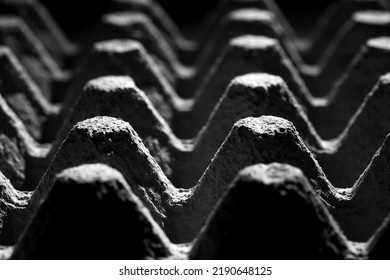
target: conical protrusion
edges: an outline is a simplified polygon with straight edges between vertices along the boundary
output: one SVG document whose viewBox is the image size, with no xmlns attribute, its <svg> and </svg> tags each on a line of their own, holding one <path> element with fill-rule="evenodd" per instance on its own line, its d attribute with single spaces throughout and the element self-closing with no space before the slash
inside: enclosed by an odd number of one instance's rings
<svg viewBox="0 0 390 280">
<path fill-rule="evenodd" d="M 135 131 L 128 123 L 116 118 L 100 116 L 88 119 L 78 123 L 73 127 L 68 136 L 59 149 L 35 191 L 29 206 L 30 209 L 36 209 L 38 202 L 46 197 L 57 173 L 72 166 L 88 163 L 104 163 L 118 170 L 132 187 L 135 192 L 150 210 L 153 210 L 152 214 L 157 221 L 162 225 L 161 220 L 165 217 L 164 213 L 164 209 L 160 204 L 169 203 L 169 199 L 162 198 L 161 196 L 166 197 L 172 188 L 171 184 L 165 176 L 157 163 L 150 154 Z"/>
<path fill-rule="evenodd" d="M 157 28 L 156 28 L 148 17 L 141 13 L 131 12 L 118 12 L 116 13 L 112 13 L 104 16 L 101 23 L 101 28 L 99 28 L 99 40 L 120 39 L 131 39 L 139 41 L 145 47 L 164 73 L 168 72 L 167 77 L 173 82 L 172 76 L 176 78 L 180 77 L 180 64 L 175 53 L 166 41 L 164 37 Z"/>
<path fill-rule="evenodd" d="M 134 12 L 140 12 L 145 14 L 152 20 L 154 25 L 162 31 L 172 46 L 172 47 L 176 47 L 177 51 L 184 50 L 192 50 L 194 46 L 188 41 L 184 38 L 180 30 L 170 17 L 165 11 L 159 4 L 159 3 L 153 0 L 113 0 L 111 4 L 114 11 L 119 11 L 128 10 Z"/>
<path fill-rule="evenodd" d="M 223 1 L 220 1 L 220 5 L 211 14 L 208 19 L 205 20 L 204 27 L 205 33 L 203 36 L 201 45 L 205 44 L 210 39 L 212 35 L 214 30 L 217 29 L 218 23 L 221 22 L 222 18 L 232 11 L 243 9 L 250 9 L 252 8 L 257 9 L 266 10 L 274 14 L 283 27 L 287 34 L 288 33 L 290 38 L 294 37 L 295 33 L 276 4 L 275 4 L 273 0 L 269 1 L 265 0 L 227 0 Z"/>
<path fill-rule="evenodd" d="M 272 25 L 275 23 L 274 15 L 268 11 L 248 8 L 249 9 L 242 9 L 233 11 L 226 15 L 221 21 L 217 29 L 216 28 L 208 41 L 201 50 L 197 63 L 197 77 L 196 82 L 199 83 L 204 77 L 208 70 L 218 58 L 221 52 L 229 42 L 232 39 L 238 36 L 242 36 L 243 34 L 258 35 L 270 37 L 274 37 L 275 33 Z"/>
<path fill-rule="evenodd" d="M 192 112 L 188 112 L 193 120 L 193 124 L 191 128 L 185 127 L 182 132 L 178 123 L 176 133 L 187 133 L 181 137 L 187 138 L 193 136 L 207 120 L 215 105 L 223 94 L 225 89 L 232 79 L 237 76 L 253 72 L 263 72 L 282 77 L 293 92 L 300 103 L 302 103 L 306 108 L 309 104 L 310 97 L 306 87 L 293 66 L 275 39 L 259 36 L 247 35 L 232 39 L 222 55 L 216 62 L 209 72 L 206 78 L 196 93 L 195 102 Z"/>
<path fill-rule="evenodd" d="M 153 156 L 164 171 L 167 176 L 172 175 L 171 164 L 170 162 L 173 157 L 171 148 L 177 140 L 167 124 L 157 111 L 143 92 L 137 88 L 133 80 L 128 76 L 107 76 L 97 78 L 89 81 L 84 88 L 80 98 L 70 111 L 63 111 L 67 116 L 62 126 L 60 134 L 56 136 L 65 139 L 70 130 L 77 122 L 97 116 L 107 116 L 120 118 L 127 122 L 129 122 L 141 138 L 143 142 Z M 58 125 L 53 122 L 53 126 Z"/>
<path fill-rule="evenodd" d="M 360 107 L 367 95 L 373 88 L 378 81 L 379 77 L 390 72 L 390 37 L 381 37 L 368 40 L 360 54 L 356 56 L 345 73 L 335 84 L 333 89 L 328 97 L 329 99 L 328 105 L 322 109 L 313 110 L 309 117 L 316 125 L 321 136 L 327 139 L 333 138 L 339 135 L 347 125 L 350 119 Z M 323 117 L 326 113 L 326 118 Z"/>
<path fill-rule="evenodd" d="M 284 118 L 291 121 L 295 126 L 304 140 L 306 144 L 315 149 L 322 149 L 321 141 L 301 107 L 283 80 L 279 77 L 267 74 L 259 73 L 252 73 L 236 77 L 230 83 L 222 97 L 216 105 L 207 122 L 199 132 L 195 138 L 196 142 L 193 153 L 184 162 L 178 161 L 175 169 L 175 184 L 182 186 L 192 186 L 200 177 L 209 163 L 212 157 L 222 143 L 236 121 L 246 117 L 259 117 L 265 115 L 271 115 Z"/>
<path fill-rule="evenodd" d="M 131 190 L 120 173 L 110 167 L 99 164 L 93 165 L 83 165 L 65 170 L 58 175 L 46 199 L 40 204 L 39 208 L 17 246 L 11 258 L 16 259 L 156 259 L 170 257 L 169 242 L 165 235 L 152 218 L 149 212 L 138 198 Z"/>
<path fill-rule="evenodd" d="M 226 188 L 234 178 L 235 174 L 244 167 L 258 163 L 262 163 L 266 164 L 274 162 L 279 162 L 293 165 L 303 170 L 317 192 L 327 198 L 331 196 L 329 189 L 330 185 L 318 164 L 311 153 L 306 147 L 291 122 L 281 118 L 269 116 L 264 116 L 257 118 L 246 118 L 239 121 L 233 126 L 232 130 L 214 156 L 210 164 L 199 181 L 193 195 L 188 203 L 191 207 L 195 208 L 197 217 L 196 221 L 189 230 L 191 235 L 191 230 L 197 232 L 216 204 L 222 196 Z"/>
<path fill-rule="evenodd" d="M 102 76 L 113 75 L 124 75 L 131 76 L 139 88 L 143 90 L 161 115 L 169 122 L 172 118 L 172 106 L 176 102 L 175 92 L 166 80 L 140 43 L 132 40 L 110 40 L 96 43 L 91 51 L 81 64 L 76 72 L 74 80 L 68 92 L 66 107 L 70 108 L 81 93 L 82 89 L 89 80 Z"/>
<path fill-rule="evenodd" d="M 312 91 L 318 93 L 318 95 L 322 96 L 330 90 L 332 84 L 346 69 L 348 65 L 359 50 L 365 43 L 368 39 L 383 36 L 390 36 L 390 12 L 378 11 L 361 11 L 354 14 L 350 22 L 346 23 L 343 28 L 340 29 L 332 43 L 327 49 L 322 57 L 320 64 L 321 71 L 319 75 L 314 75 L 313 79 L 306 79 L 309 87 Z"/>
<path fill-rule="evenodd" d="M 231 0 L 227 1 L 220 1 L 218 5 L 215 10 L 211 11 L 209 15 L 205 20 L 203 27 L 204 33 L 201 40 L 202 45 L 208 41 L 213 33 L 213 31 L 217 29 L 218 25 L 227 14 L 235 10 L 246 8 L 255 8 L 264 9 L 266 8 L 262 1 L 254 0 L 246 0 L 244 1 Z"/>
<path fill-rule="evenodd" d="M 200 233 L 190 254 L 190 258 L 195 259 L 339 259 L 352 258 L 354 254 L 346 239 L 320 199 L 300 170 L 288 165 L 275 163 L 268 165 L 261 164 L 248 167 L 241 171 L 225 193 L 217 207 Z"/>
<path fill-rule="evenodd" d="M 308 54 L 304 57 L 308 63 L 317 63 L 325 48 L 342 25 L 343 26 L 355 12 L 367 10 L 384 10 L 384 5 L 378 0 L 343 0 L 332 4 L 326 9 L 316 25 L 312 30 L 308 47 L 303 50 L 303 54 Z"/>
</svg>

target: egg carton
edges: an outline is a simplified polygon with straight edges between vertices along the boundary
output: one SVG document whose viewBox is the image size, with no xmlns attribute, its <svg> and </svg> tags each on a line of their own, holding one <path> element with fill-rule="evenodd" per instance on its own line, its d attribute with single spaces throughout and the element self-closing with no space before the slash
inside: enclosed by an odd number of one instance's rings
<svg viewBox="0 0 390 280">
<path fill-rule="evenodd" d="M 272 1 L 260 1 L 268 11 L 261 10 L 255 5 L 241 7 L 252 1 L 225 1 L 213 15 L 217 19 L 214 27 L 205 31 L 206 44 L 185 40 L 156 2 L 146 6 L 136 1 L 125 1 L 132 11 L 116 11 L 103 16 L 90 49 L 73 69 L 64 67 L 66 58 L 55 58 L 25 22 L 44 22 L 51 16 L 46 12 L 33 20 L 16 9 L 17 16 L 1 16 L 0 21 L 0 63 L 1 173 L 1 257 L 5 259 L 145 259 L 339 259 L 388 258 L 386 249 L 388 223 L 387 168 L 387 139 L 390 116 L 388 110 L 390 40 L 387 36 L 389 13 L 384 11 L 386 6 L 376 1 L 345 1 L 326 14 L 316 28 L 334 28 L 326 18 L 336 18 L 340 28 L 329 47 L 322 50 L 326 63 L 305 64 L 316 56 L 315 37 L 300 42 L 283 16 Z M 310 86 L 310 73 L 319 74 L 313 79 L 331 89 L 325 94 L 312 94 L 314 87 Z M 382 11 L 358 11 L 361 2 L 378 5 Z M 30 1 L 30 15 L 45 9 Z M 185 65 L 183 57 L 192 57 L 193 65 Z M 330 79 L 326 68 L 338 73 Z M 64 51 L 69 60 L 74 53 Z"/>
</svg>

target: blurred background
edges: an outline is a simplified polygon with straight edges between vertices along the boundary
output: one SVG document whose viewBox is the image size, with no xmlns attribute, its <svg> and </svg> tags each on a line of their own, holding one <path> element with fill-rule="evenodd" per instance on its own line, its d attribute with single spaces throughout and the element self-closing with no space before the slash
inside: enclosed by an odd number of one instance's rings
<svg viewBox="0 0 390 280">
<path fill-rule="evenodd" d="M 102 14 L 108 9 L 110 0 L 40 0 L 48 8 L 59 23 L 67 32 L 76 32 L 83 28 L 85 28 L 97 21 Z M 205 19 L 208 13 L 217 6 L 219 0 L 206 0 L 208 1 L 194 0 L 175 1 L 171 0 L 155 0 L 163 6 L 171 17 L 181 26 L 193 26 Z M 310 26 L 310 22 L 314 22 L 326 7 L 338 0 L 318 0 L 314 1 L 300 0 L 275 0 L 293 24 L 304 27 L 302 23 L 305 22 L 305 26 Z"/>
</svg>

